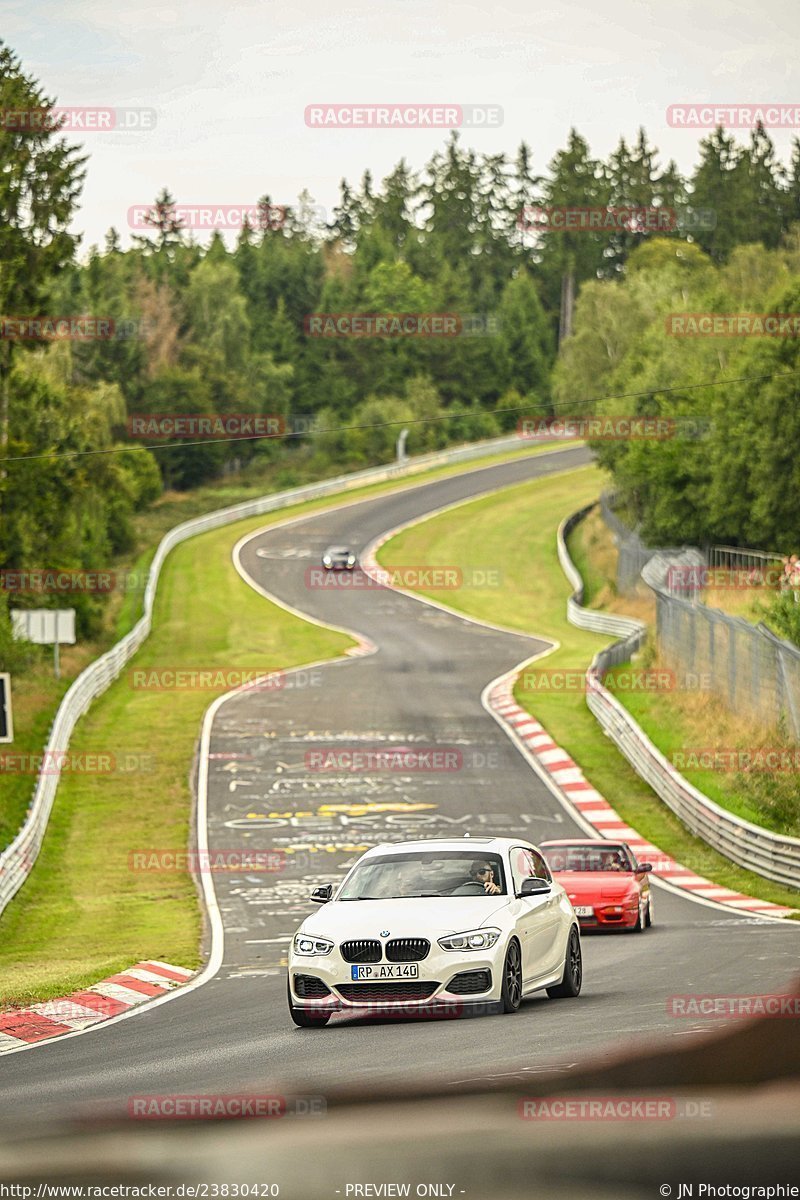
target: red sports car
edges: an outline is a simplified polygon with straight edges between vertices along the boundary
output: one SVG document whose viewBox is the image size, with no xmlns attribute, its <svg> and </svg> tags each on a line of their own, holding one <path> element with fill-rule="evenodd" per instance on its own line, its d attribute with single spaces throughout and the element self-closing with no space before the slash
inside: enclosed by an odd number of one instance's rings
<svg viewBox="0 0 800 1200">
<path fill-rule="evenodd" d="M 653 896 L 649 878 L 652 864 L 638 863 L 628 844 L 600 839 L 571 839 L 542 842 L 539 847 L 552 872 L 566 890 L 582 929 L 613 928 L 641 931 L 653 923 Z"/>
</svg>

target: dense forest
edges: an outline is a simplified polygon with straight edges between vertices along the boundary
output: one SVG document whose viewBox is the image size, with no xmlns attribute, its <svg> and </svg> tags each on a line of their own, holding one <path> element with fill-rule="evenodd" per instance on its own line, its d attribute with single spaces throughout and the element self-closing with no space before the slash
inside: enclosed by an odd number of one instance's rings
<svg viewBox="0 0 800 1200">
<path fill-rule="evenodd" d="M 720 128 L 700 142 L 695 170 L 684 179 L 673 161 L 663 166 L 644 129 L 600 160 L 575 129 L 548 164 L 523 142 L 515 156 L 475 153 L 454 133 L 427 163 L 414 167 L 403 157 L 384 180 L 341 181 L 339 203 L 325 220 L 306 192 L 275 221 L 276 200 L 265 177 L 259 218 L 226 240 L 217 233 L 203 244 L 179 222 L 167 180 L 144 232 L 110 228 L 103 247 L 83 248 L 72 231 L 87 165 L 82 149 L 46 122 L 39 128 L 0 127 L 0 568 L 105 566 L 132 545 L 132 516 L 168 489 L 186 489 L 233 472 L 257 479 L 265 465 L 282 464 L 277 486 L 390 460 L 400 428 L 410 428 L 409 453 L 511 431 L 526 414 L 665 413 L 704 418 L 669 442 L 600 442 L 597 448 L 647 535 L 668 542 L 720 540 L 793 548 L 797 539 L 797 338 L 687 338 L 665 334 L 665 318 L 676 311 L 797 312 L 800 289 L 800 140 L 785 165 L 760 127 L 741 145 Z M 181 414 L 280 416 L 282 436 L 248 440 L 130 439 L 132 415 Z M 308 332 L 310 316 L 325 313 L 456 314 L 460 331 L 447 337 L 318 337 Z M 557 208 L 614 209 L 627 206 L 679 214 L 655 234 L 636 222 L 588 231 L 540 229 L 524 214 Z M 8 48 L 0 44 L 0 110 L 47 109 L 54 103 Z M 107 319 L 112 335 L 81 340 L 14 337 L 13 320 L 34 315 Z M 751 382 L 718 384 L 745 375 Z"/>
<path fill-rule="evenodd" d="M 582 411 L 596 415 L 626 415 L 633 412 L 673 418 L 675 435 L 661 440 L 637 438 L 595 442 L 599 460 L 611 470 L 624 507 L 640 525 L 642 536 L 653 545 L 718 544 L 750 546 L 786 554 L 796 552 L 800 538 L 800 315 L 800 226 L 774 250 L 754 243 L 735 247 L 719 266 L 697 246 L 676 247 L 659 238 L 636 250 L 629 260 L 624 279 L 613 283 L 586 282 L 577 302 L 573 335 L 564 345 L 552 379 L 556 406 L 571 416 L 588 396 Z M 757 330 L 760 314 L 781 315 L 790 332 L 747 336 L 684 336 L 670 332 L 675 314 L 745 314 L 749 328 Z"/>
</svg>

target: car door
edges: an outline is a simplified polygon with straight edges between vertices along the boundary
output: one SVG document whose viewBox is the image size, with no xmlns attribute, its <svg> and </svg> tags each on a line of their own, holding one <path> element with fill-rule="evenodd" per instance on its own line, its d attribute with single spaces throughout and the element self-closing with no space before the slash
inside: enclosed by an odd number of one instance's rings
<svg viewBox="0 0 800 1200">
<path fill-rule="evenodd" d="M 626 850 L 633 866 L 635 878 L 640 894 L 640 911 L 644 911 L 647 907 L 649 902 L 650 888 L 650 881 L 649 872 L 642 871 L 634 853 L 630 848 L 626 846 Z"/>
<path fill-rule="evenodd" d="M 513 902 L 517 932 L 522 951 L 523 977 L 523 987 L 529 986 L 554 969 L 558 957 L 553 948 L 558 941 L 559 914 L 557 898 L 550 893 L 520 897 L 522 883 L 525 879 L 535 877 L 551 879 L 550 874 L 541 856 L 533 854 L 529 847 L 513 847 L 510 853 L 511 875 L 515 898 Z"/>
<path fill-rule="evenodd" d="M 547 915 L 546 928 L 548 940 L 543 952 L 548 973 L 561 963 L 563 957 L 566 938 L 566 930 L 562 911 L 561 898 L 564 890 L 558 882 L 553 880 L 553 876 L 543 856 L 536 851 L 529 850 L 529 855 L 536 877 L 547 879 L 551 884 L 553 892 L 546 898 L 548 903 L 544 906 Z"/>
</svg>

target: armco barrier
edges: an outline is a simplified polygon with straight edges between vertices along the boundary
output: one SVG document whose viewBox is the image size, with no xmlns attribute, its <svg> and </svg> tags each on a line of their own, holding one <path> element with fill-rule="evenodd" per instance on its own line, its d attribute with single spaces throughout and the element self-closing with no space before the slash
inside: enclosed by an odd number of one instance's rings
<svg viewBox="0 0 800 1200">
<path fill-rule="evenodd" d="M 567 602 L 567 613 L 570 623 L 582 629 L 627 639 L 639 638 L 636 643 L 631 643 L 627 657 L 641 645 L 646 634 L 646 625 L 634 618 L 606 614 L 583 607 L 584 583 L 577 568 L 569 555 L 566 545 L 566 538 L 595 505 L 590 504 L 565 519 L 558 528 L 557 547 L 560 564 L 574 590 Z M 621 657 L 618 662 L 626 660 Z"/>
<path fill-rule="evenodd" d="M 150 633 L 155 595 L 161 568 L 169 552 L 180 543 L 196 535 L 250 517 L 278 510 L 298 503 L 344 492 L 364 485 L 408 476 L 442 465 L 456 464 L 520 447 L 519 438 L 515 436 L 438 452 L 381 467 L 371 468 L 266 496 L 213 512 L 180 524 L 168 532 L 160 542 L 151 565 L 143 602 L 143 615 L 131 631 L 107 652 L 92 663 L 76 678 L 61 702 L 50 730 L 45 758 L 58 765 L 58 754 L 67 749 L 76 723 L 93 701 L 110 686 Z M 0 914 L 25 881 L 39 854 L 60 778 L 59 768 L 38 777 L 26 819 L 16 838 L 0 855 Z"/>
<path fill-rule="evenodd" d="M 623 639 L 597 652 L 587 672 L 591 685 L 587 690 L 587 704 L 600 725 L 637 772 L 692 833 L 730 860 L 775 882 L 794 887 L 800 886 L 800 840 L 774 833 L 743 820 L 718 805 L 687 781 L 653 744 L 627 710 L 601 682 L 605 672 L 627 659 L 643 644 L 647 628 L 637 619 L 597 613 L 582 607 L 584 584 L 566 546 L 566 537 L 593 506 L 589 505 L 561 523 L 557 534 L 559 560 L 568 579 L 575 589 L 567 603 L 567 616 L 572 625 L 595 632 L 612 634 Z M 678 561 L 678 556 L 659 556 L 645 567 L 643 578 L 648 582 L 648 567 L 662 571 L 665 561 Z"/>
</svg>

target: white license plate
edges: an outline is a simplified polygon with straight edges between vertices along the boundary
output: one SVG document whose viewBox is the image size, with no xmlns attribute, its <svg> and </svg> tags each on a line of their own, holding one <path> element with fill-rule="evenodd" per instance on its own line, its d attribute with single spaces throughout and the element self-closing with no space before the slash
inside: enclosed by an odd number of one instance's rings
<svg viewBox="0 0 800 1200">
<path fill-rule="evenodd" d="M 370 982 L 395 979 L 401 979 L 418 978 L 418 963 L 405 964 L 351 965 L 351 980 L 359 982 Z"/>
<path fill-rule="evenodd" d="M 595 914 L 592 906 L 579 906 L 575 905 L 573 910 L 578 917 L 591 917 Z"/>
</svg>

